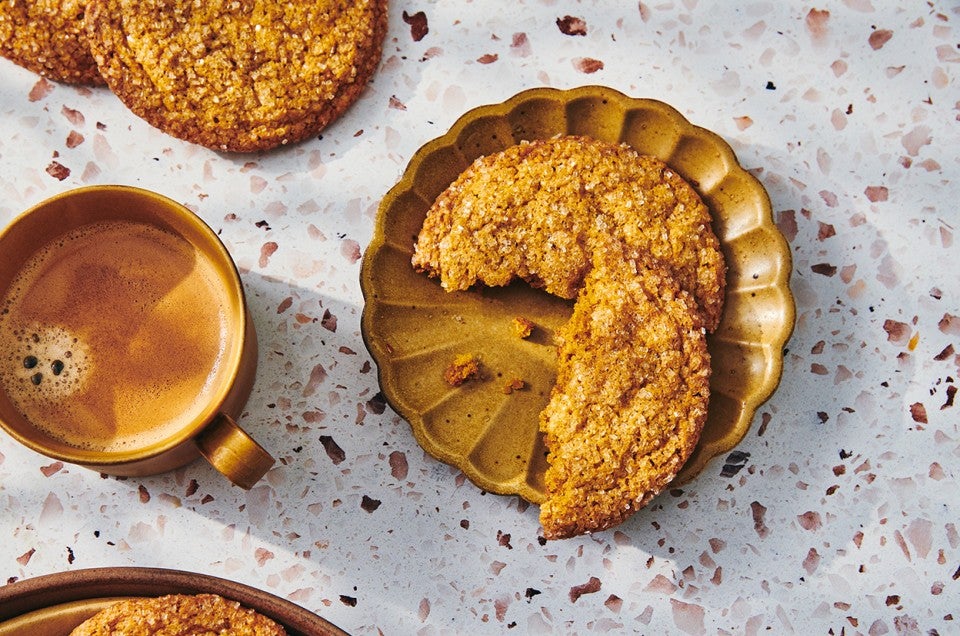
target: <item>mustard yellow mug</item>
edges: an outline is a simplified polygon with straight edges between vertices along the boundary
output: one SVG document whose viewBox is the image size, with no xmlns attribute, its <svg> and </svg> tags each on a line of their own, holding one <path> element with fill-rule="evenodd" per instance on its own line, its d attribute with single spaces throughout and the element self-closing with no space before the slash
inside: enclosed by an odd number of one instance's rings
<svg viewBox="0 0 960 636">
<path fill-rule="evenodd" d="M 55 196 L 22 213 L 0 235 L 0 425 L 15 439 L 43 455 L 112 475 L 139 476 L 161 473 L 186 465 L 201 455 L 235 484 L 249 490 L 273 465 L 275 459 L 235 423 L 253 387 L 257 361 L 256 335 L 237 268 L 218 236 L 191 210 L 159 194 L 137 188 L 111 185 L 79 188 Z"/>
</svg>

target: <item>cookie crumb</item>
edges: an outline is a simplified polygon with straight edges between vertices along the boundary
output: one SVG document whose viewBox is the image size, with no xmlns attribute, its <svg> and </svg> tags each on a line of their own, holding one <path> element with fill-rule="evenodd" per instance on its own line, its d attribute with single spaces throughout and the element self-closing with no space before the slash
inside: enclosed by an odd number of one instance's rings
<svg viewBox="0 0 960 636">
<path fill-rule="evenodd" d="M 518 316 L 513 319 L 512 324 L 513 331 L 516 336 L 522 339 L 529 338 L 532 333 L 534 327 L 534 323 L 528 319 L 522 316 Z"/>
<path fill-rule="evenodd" d="M 523 390 L 526 386 L 526 384 L 524 380 L 520 378 L 512 378 L 504 385 L 503 389 L 503 393 L 507 395 L 511 394 L 515 391 Z"/>
<path fill-rule="evenodd" d="M 455 358 L 452 364 L 449 365 L 444 372 L 444 379 L 450 386 L 457 387 L 468 381 L 480 378 L 480 373 L 479 362 L 474 354 L 459 354 Z"/>
</svg>

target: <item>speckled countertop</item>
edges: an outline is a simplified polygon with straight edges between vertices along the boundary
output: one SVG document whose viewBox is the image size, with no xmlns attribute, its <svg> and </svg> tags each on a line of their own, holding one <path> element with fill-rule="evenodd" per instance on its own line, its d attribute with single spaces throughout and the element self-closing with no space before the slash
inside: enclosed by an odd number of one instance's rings
<svg viewBox="0 0 960 636">
<path fill-rule="evenodd" d="M 155 478 L 117 479 L 43 458 L 0 435 L 0 582 L 95 566 L 151 566 L 202 572 L 256 586 L 307 607 L 354 634 L 670 632 L 684 634 L 790 633 L 941 634 L 960 632 L 960 427 L 955 396 L 960 364 L 960 277 L 957 273 L 960 187 L 960 11 L 954 2 L 839 0 L 818 3 L 708 0 L 530 2 L 393 2 L 382 64 L 363 98 L 318 139 L 261 155 L 225 156 L 164 136 L 128 112 L 109 91 L 55 85 L 0 59 L 0 223 L 54 193 L 89 183 L 125 183 L 153 189 L 189 205 L 220 233 L 242 271 L 260 341 L 259 376 L 242 423 L 279 458 L 277 466 L 249 493 L 231 486 L 203 462 Z M 379 202 L 419 146 L 440 135 L 465 111 L 536 86 L 568 87 L 601 83 L 633 96 L 658 98 L 726 139 L 770 193 L 776 220 L 793 250 L 797 324 L 786 351 L 783 379 L 732 458 L 714 460 L 695 481 L 661 496 L 617 530 L 574 540 L 542 543 L 535 505 L 483 492 L 418 448 L 406 423 L 385 406 L 358 328 L 363 303 L 357 276 Z"/>
</svg>

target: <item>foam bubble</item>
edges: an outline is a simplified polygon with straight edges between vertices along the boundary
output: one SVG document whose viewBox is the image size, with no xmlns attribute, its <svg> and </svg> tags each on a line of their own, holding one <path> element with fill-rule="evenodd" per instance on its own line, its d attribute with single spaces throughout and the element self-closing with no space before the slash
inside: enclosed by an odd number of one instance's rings
<svg viewBox="0 0 960 636">
<path fill-rule="evenodd" d="M 0 341 L 0 384 L 20 410 L 26 410 L 27 404 L 56 406 L 85 388 L 91 374 L 92 364 L 91 353 L 78 335 L 60 326 L 25 325 L 12 327 L 12 338 L 5 338 Z"/>
</svg>

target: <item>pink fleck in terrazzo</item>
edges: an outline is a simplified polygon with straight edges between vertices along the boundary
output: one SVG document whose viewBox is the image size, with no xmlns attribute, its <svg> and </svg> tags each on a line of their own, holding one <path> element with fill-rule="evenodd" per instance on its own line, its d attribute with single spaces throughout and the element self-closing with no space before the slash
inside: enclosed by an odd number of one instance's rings
<svg viewBox="0 0 960 636">
<path fill-rule="evenodd" d="M 51 161 L 46 168 L 46 172 L 52 177 L 60 181 L 67 179 L 71 175 L 71 170 L 66 166 L 57 161 Z"/>
<path fill-rule="evenodd" d="M 589 580 L 582 584 L 571 587 L 569 593 L 569 598 L 572 603 L 576 603 L 583 595 L 598 593 L 601 589 L 602 585 L 599 578 L 591 576 Z"/>
<path fill-rule="evenodd" d="M 397 451 L 392 451 L 389 456 L 389 463 L 391 471 L 391 475 L 398 480 L 403 480 L 407 478 L 409 469 L 406 456 L 403 452 Z"/>
<path fill-rule="evenodd" d="M 584 74 L 593 74 L 603 70 L 604 66 L 603 61 L 594 58 L 584 57 L 578 57 L 572 60 L 572 64 L 575 70 Z"/>
<path fill-rule="evenodd" d="M 512 34 L 510 49 L 511 54 L 521 58 L 530 56 L 532 53 L 531 45 L 526 33 L 520 32 Z"/>
<path fill-rule="evenodd" d="M 428 22 L 426 14 L 422 11 L 411 14 L 405 11 L 402 15 L 404 22 L 410 26 L 410 35 L 413 40 L 418 42 L 424 38 L 429 32 Z"/>
<path fill-rule="evenodd" d="M 579 17 L 567 15 L 557 19 L 556 23 L 561 33 L 571 36 L 587 36 L 587 24 L 585 20 Z"/>
</svg>

